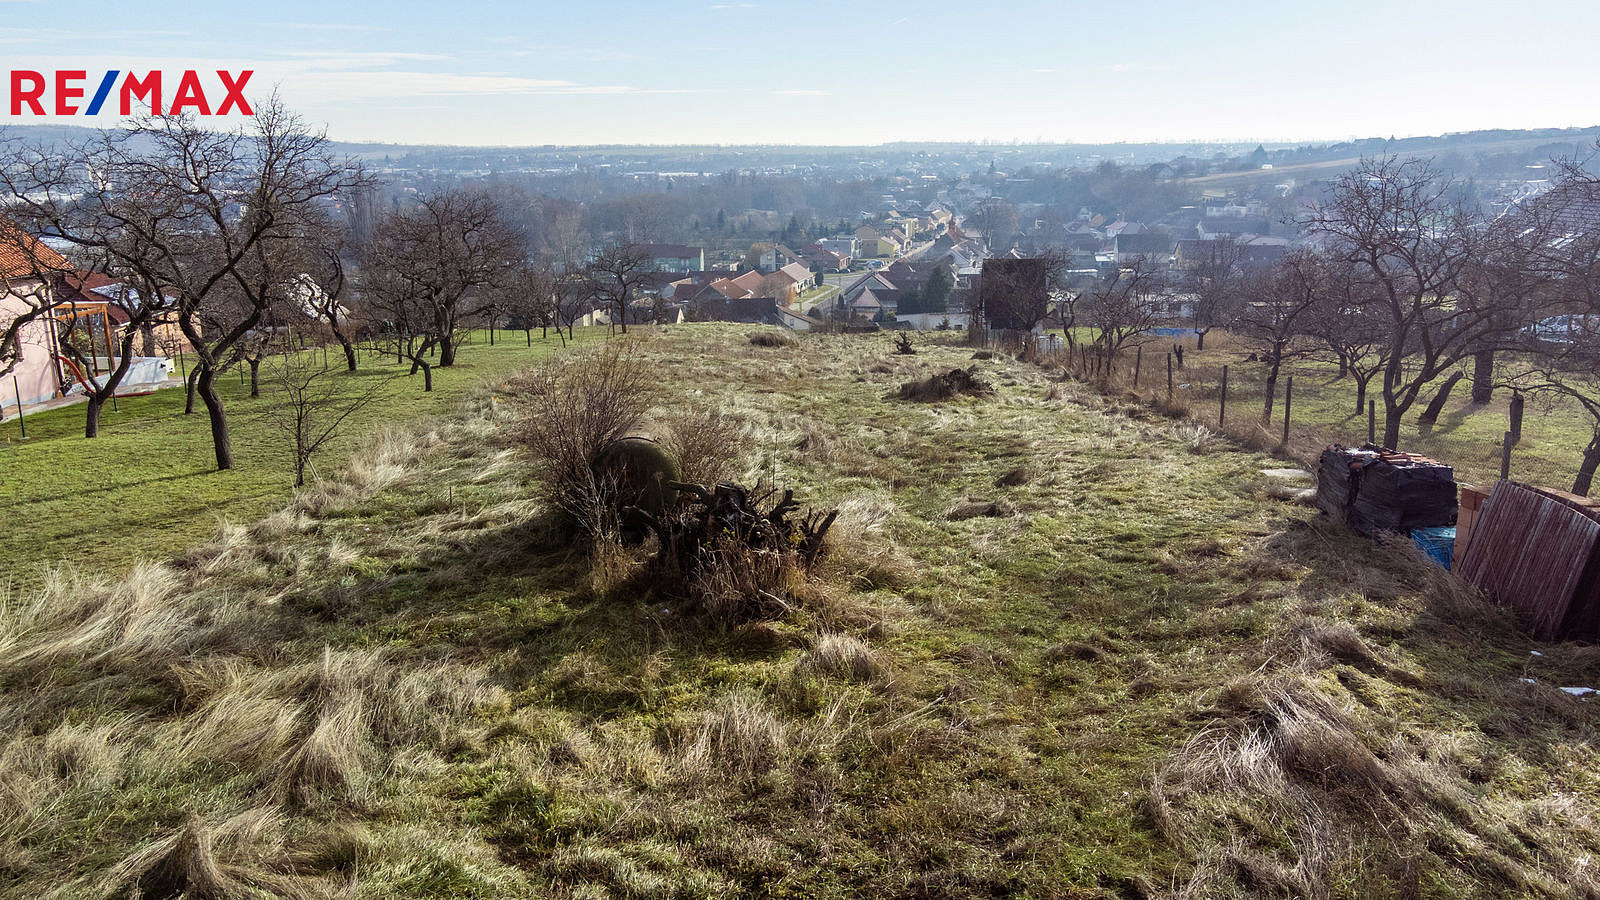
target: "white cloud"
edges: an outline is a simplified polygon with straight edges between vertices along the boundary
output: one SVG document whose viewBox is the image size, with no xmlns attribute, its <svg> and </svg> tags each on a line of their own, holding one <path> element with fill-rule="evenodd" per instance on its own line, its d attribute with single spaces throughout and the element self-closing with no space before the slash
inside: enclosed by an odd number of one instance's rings
<svg viewBox="0 0 1600 900">
<path fill-rule="evenodd" d="M 779 95 L 796 96 L 825 96 L 829 94 L 827 91 L 814 89 L 786 89 L 770 91 L 771 93 Z"/>
</svg>

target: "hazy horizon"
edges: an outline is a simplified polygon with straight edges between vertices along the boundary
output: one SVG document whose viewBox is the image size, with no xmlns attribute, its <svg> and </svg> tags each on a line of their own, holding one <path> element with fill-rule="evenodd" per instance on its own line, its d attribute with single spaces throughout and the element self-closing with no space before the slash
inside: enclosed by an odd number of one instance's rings
<svg viewBox="0 0 1600 900">
<path fill-rule="evenodd" d="M 294 0 L 262 10 L 215 9 L 199 24 L 174 3 L 125 3 L 109 22 L 102 8 L 74 0 L 53 4 L 47 26 L 24 21 L 41 3 L 0 0 L 18 24 L 0 27 L 10 69 L 85 69 L 92 85 L 102 70 L 255 69 L 246 95 L 258 101 L 276 87 L 290 107 L 347 142 L 473 146 L 873 146 L 898 143 L 1325 143 L 1379 136 L 1407 137 L 1492 129 L 1584 127 L 1600 120 L 1587 87 L 1600 81 L 1600 57 L 1589 51 L 1600 10 L 1569 0 L 1527 3 L 1512 11 L 1483 0 L 1451 4 L 1364 4 L 1349 13 L 1247 2 L 1195 6 L 1159 0 L 1137 7 L 1021 1 L 982 13 L 957 3 L 729 2 L 663 4 L 612 1 L 573 8 L 483 2 L 440 19 L 437 5 L 353 3 L 337 7 Z M 3 117 L 0 124 L 111 125 L 115 117 Z"/>
</svg>

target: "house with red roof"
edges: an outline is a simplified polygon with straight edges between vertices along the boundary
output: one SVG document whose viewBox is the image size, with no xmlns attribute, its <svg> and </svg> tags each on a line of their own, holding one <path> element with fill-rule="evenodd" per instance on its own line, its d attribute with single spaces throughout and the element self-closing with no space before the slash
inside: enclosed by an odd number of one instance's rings
<svg viewBox="0 0 1600 900">
<path fill-rule="evenodd" d="M 9 221 L 0 220 L 0 373 L 9 375 L 7 389 L 0 392 L 0 405 L 13 410 L 19 401 L 24 405 L 41 402 L 57 395 L 62 387 L 61 374 L 56 363 L 55 322 L 52 313 L 59 282 L 72 267 L 59 253 Z"/>
</svg>

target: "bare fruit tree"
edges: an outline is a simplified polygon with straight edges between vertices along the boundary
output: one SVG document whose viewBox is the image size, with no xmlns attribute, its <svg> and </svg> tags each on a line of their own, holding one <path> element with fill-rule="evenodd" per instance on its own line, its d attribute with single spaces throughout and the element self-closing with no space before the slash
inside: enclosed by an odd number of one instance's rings
<svg viewBox="0 0 1600 900">
<path fill-rule="evenodd" d="M 609 244 L 592 258 L 585 269 L 590 282 L 589 291 L 595 299 L 611 310 L 615 322 L 620 324 L 622 333 L 626 334 L 629 308 L 650 280 L 652 260 L 647 251 L 636 243 Z"/>
<path fill-rule="evenodd" d="M 1269 270 L 1248 275 L 1238 281 L 1236 288 L 1242 295 L 1229 322 L 1230 331 L 1253 350 L 1266 369 L 1262 423 L 1270 422 L 1273 411 L 1276 389 L 1284 362 L 1304 351 L 1295 344 L 1302 334 L 1303 319 L 1316 307 L 1325 288 L 1327 273 L 1323 260 L 1311 253 L 1297 252 L 1287 256 Z"/>
<path fill-rule="evenodd" d="M 384 302 L 389 313 L 403 293 L 407 319 L 420 341 L 438 353 L 437 366 L 448 367 L 455 363 L 460 323 L 470 314 L 469 299 L 475 292 L 491 290 L 524 255 L 522 237 L 505 219 L 496 201 L 485 192 L 456 188 L 425 196 L 413 207 L 393 212 L 379 221 L 361 259 L 365 285 L 381 285 L 388 294 Z"/>
<path fill-rule="evenodd" d="M 1106 365 L 1111 365 L 1121 350 L 1161 324 L 1170 291 L 1159 261 L 1152 257 L 1142 255 L 1132 259 L 1098 280 L 1081 295 L 1078 305 L 1084 320 L 1094 331 L 1092 342 Z"/>
<path fill-rule="evenodd" d="M 1192 242 L 1197 246 L 1196 256 L 1185 265 L 1182 288 L 1192 295 L 1192 329 L 1197 337 L 1195 350 L 1203 350 L 1206 335 L 1220 322 L 1226 321 L 1240 302 L 1240 293 L 1246 279 L 1243 242 L 1236 237 Z"/>
<path fill-rule="evenodd" d="M 218 469 L 232 469 L 234 457 L 226 412 L 214 382 L 241 342 L 257 328 L 270 305 L 282 297 L 291 273 L 279 266 L 331 199 L 354 191 L 367 181 L 359 166 L 335 158 L 326 135 L 313 131 L 274 97 L 258 105 L 249 125 L 230 132 L 215 131 L 192 116 L 147 117 L 125 131 L 109 132 L 60 152 L 40 152 L 7 167 L 4 186 L 21 199 L 28 215 L 73 244 L 106 257 L 113 273 L 152 289 L 151 297 L 171 298 L 170 314 L 197 355 L 196 388 L 207 409 Z"/>
<path fill-rule="evenodd" d="M 1384 408 L 1383 446 L 1398 444 L 1402 421 L 1426 386 L 1466 357 L 1498 342 L 1505 319 L 1518 317 L 1510 308 L 1526 300 L 1489 291 L 1465 293 L 1467 271 L 1486 249 L 1482 218 L 1455 200 L 1455 184 L 1422 159 L 1370 158 L 1335 180 L 1328 198 L 1301 220 L 1302 227 L 1325 242 L 1331 255 L 1350 264 L 1337 271 L 1352 281 L 1348 294 L 1356 296 L 1383 321 L 1387 334 L 1380 394 Z"/>
<path fill-rule="evenodd" d="M 269 401 L 264 412 L 266 418 L 293 446 L 297 488 L 304 485 L 307 472 L 315 473 L 313 455 L 334 438 L 351 417 L 367 405 L 389 380 L 376 375 L 358 376 L 348 372 L 342 373 L 320 362 L 313 351 L 296 351 L 275 356 L 268 364 Z"/>
</svg>

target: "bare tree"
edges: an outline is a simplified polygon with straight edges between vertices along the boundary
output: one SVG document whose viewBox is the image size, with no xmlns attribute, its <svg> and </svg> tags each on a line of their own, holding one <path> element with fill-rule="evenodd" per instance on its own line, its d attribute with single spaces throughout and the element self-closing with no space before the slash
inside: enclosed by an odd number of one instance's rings
<svg viewBox="0 0 1600 900">
<path fill-rule="evenodd" d="M 1600 181 L 1577 161 L 1563 160 L 1553 188 L 1518 210 L 1523 219 L 1519 233 L 1536 235 L 1534 268 L 1547 277 L 1540 281 L 1544 310 L 1566 313 L 1565 327 L 1555 334 L 1532 328 L 1526 339 L 1528 368 L 1504 380 L 1512 386 L 1552 402 L 1563 400 L 1576 404 L 1590 417 L 1591 432 L 1571 492 L 1587 496 L 1592 489 L 1595 472 L 1600 465 Z M 1537 314 L 1524 320 L 1531 325 Z"/>
<path fill-rule="evenodd" d="M 271 303 L 282 295 L 287 276 L 277 263 L 286 256 L 280 249 L 302 239 L 324 202 L 366 183 L 358 166 L 335 159 L 325 135 L 313 132 L 274 97 L 258 105 L 247 129 L 217 133 L 188 115 L 146 118 L 127 131 L 107 132 L 64 153 L 39 151 L 7 168 L 3 185 L 24 201 L 29 214 L 75 245 L 105 254 L 117 269 L 154 290 L 153 297 L 172 297 L 172 316 L 197 355 L 196 388 L 207 408 L 218 469 L 232 469 L 234 458 L 225 410 L 214 381 L 239 342 L 256 328 Z M 231 307 L 242 314 L 224 319 L 220 312 Z M 234 293 L 228 302 L 218 302 L 223 289 Z"/>
<path fill-rule="evenodd" d="M 448 189 L 424 197 L 416 206 L 389 214 L 378 222 L 363 257 L 363 274 L 369 280 L 405 294 L 407 311 L 416 317 L 426 313 L 432 321 L 426 328 L 429 349 L 437 348 L 439 367 L 454 365 L 462 316 L 469 314 L 468 299 L 474 292 L 493 287 L 524 254 L 521 235 L 506 222 L 496 202 L 486 193 L 464 189 Z M 392 295 L 386 302 L 389 313 L 395 301 Z"/>
<path fill-rule="evenodd" d="M 614 321 L 620 324 L 622 333 L 627 334 L 628 309 L 650 280 L 652 259 L 642 247 L 636 244 L 622 243 L 608 245 L 595 255 L 585 268 L 590 283 L 589 290 L 596 299 L 604 304 L 614 313 Z"/>
<path fill-rule="evenodd" d="M 336 435 L 349 418 L 369 403 L 387 382 L 386 378 L 371 377 L 364 387 L 353 387 L 353 375 L 339 373 L 318 361 L 315 352 L 298 351 L 277 355 L 269 365 L 269 384 L 272 390 L 265 411 L 266 418 L 293 444 L 297 487 L 303 486 L 308 469 L 314 473 L 313 455 Z"/>
<path fill-rule="evenodd" d="M 1185 265 L 1181 287 L 1192 296 L 1192 329 L 1196 335 L 1196 351 L 1203 350 L 1206 335 L 1220 322 L 1226 320 L 1241 300 L 1240 294 L 1246 274 L 1243 266 L 1245 245 L 1236 238 L 1193 242 L 1198 246 L 1197 255 Z"/>
<path fill-rule="evenodd" d="M 1245 344 L 1255 350 L 1255 355 L 1266 368 L 1262 423 L 1270 422 L 1273 411 L 1276 388 L 1284 362 L 1297 353 L 1296 340 L 1302 333 L 1302 318 L 1315 308 L 1324 289 L 1327 272 L 1322 260 L 1310 253 L 1301 251 L 1287 256 L 1271 269 L 1242 278 L 1236 287 L 1243 292 L 1243 298 L 1230 320 L 1230 328 Z"/>
<path fill-rule="evenodd" d="M 305 313 L 322 321 L 343 350 L 347 371 L 356 372 L 358 360 L 351 334 L 351 310 L 347 307 L 352 295 L 347 258 L 351 254 L 347 237 L 330 225 L 306 246 L 305 272 L 295 279 L 298 305 Z"/>
<path fill-rule="evenodd" d="M 1142 337 L 1161 323 L 1165 305 L 1170 293 L 1159 262 L 1151 256 L 1138 256 L 1100 279 L 1082 294 L 1079 303 L 1084 320 L 1094 330 L 1093 343 L 1107 366 L 1112 363 L 1122 348 Z"/>
<path fill-rule="evenodd" d="M 1363 292 L 1370 286 L 1347 271 L 1353 265 L 1346 260 L 1325 258 L 1320 261 L 1326 273 L 1313 306 L 1300 316 L 1304 332 L 1317 341 L 1338 364 L 1338 378 L 1350 377 L 1356 382 L 1355 414 L 1359 415 L 1366 409 L 1369 386 L 1374 378 L 1386 368 L 1388 354 L 1393 349 L 1386 321 L 1375 298 Z"/>
<path fill-rule="evenodd" d="M 1332 252 L 1352 265 L 1343 271 L 1359 283 L 1389 328 L 1389 347 L 1382 372 L 1381 395 L 1385 409 L 1383 444 L 1391 447 L 1398 443 L 1402 420 L 1427 384 L 1465 357 L 1495 343 L 1507 315 L 1506 304 L 1520 301 L 1493 292 L 1463 293 L 1465 271 L 1484 247 L 1479 218 L 1454 200 L 1454 185 L 1424 160 L 1368 159 L 1336 180 L 1327 203 L 1315 208 L 1301 223 L 1311 233 L 1325 238 Z"/>
<path fill-rule="evenodd" d="M 549 329 L 553 324 L 559 329 L 556 298 L 557 277 L 549 264 L 524 261 L 513 268 L 498 288 L 497 306 L 508 317 L 510 326 L 524 331 L 527 345 L 531 347 L 531 333 L 534 328 L 542 329 L 542 338 L 547 338 Z"/>
</svg>

